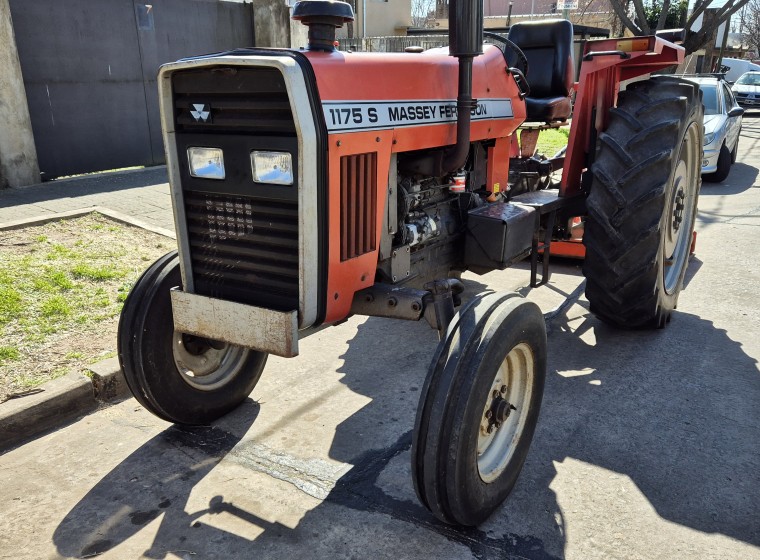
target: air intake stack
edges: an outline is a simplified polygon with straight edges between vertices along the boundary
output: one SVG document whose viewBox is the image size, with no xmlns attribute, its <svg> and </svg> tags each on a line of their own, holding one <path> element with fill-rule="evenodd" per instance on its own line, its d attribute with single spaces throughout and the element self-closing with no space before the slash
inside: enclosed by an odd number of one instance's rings
<svg viewBox="0 0 760 560">
<path fill-rule="evenodd" d="M 345 2 L 334 0 L 304 0 L 296 3 L 293 12 L 292 19 L 300 22 L 308 27 L 308 50 L 334 51 L 335 31 L 345 23 L 354 21 L 354 14 L 351 5 Z"/>
<path fill-rule="evenodd" d="M 456 171 L 462 168 L 466 160 L 470 147 L 470 112 L 475 106 L 476 102 L 472 97 L 472 74 L 473 58 L 483 53 L 483 0 L 449 0 L 449 54 L 459 59 L 457 110 L 457 143 L 447 155 L 447 167 L 449 171 Z"/>
</svg>

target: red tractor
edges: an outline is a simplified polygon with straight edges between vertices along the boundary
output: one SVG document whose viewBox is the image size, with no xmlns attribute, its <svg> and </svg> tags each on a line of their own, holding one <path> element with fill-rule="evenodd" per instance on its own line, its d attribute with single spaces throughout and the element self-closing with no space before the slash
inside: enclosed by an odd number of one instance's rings
<svg viewBox="0 0 760 560">
<path fill-rule="evenodd" d="M 345 53 L 334 50 L 335 30 L 354 18 L 349 4 L 328 0 L 306 0 L 297 4 L 292 15 L 310 28 L 306 50 L 248 48 L 184 60 L 162 67 L 159 78 L 162 120 L 179 250 L 158 260 L 139 279 L 125 303 L 119 327 L 119 358 L 130 388 L 141 405 L 168 422 L 208 424 L 236 407 L 252 393 L 269 355 L 297 356 L 300 339 L 353 314 L 426 321 L 441 334 L 421 395 L 412 445 L 412 471 L 418 498 L 440 521 L 473 526 L 487 518 L 509 494 L 525 461 L 539 413 L 546 370 L 546 331 L 540 308 L 514 293 L 478 293 L 462 304 L 460 271 L 488 272 L 530 257 L 533 286 L 547 281 L 551 249 L 585 254 L 586 294 L 593 312 L 606 322 L 627 328 L 664 327 L 677 303 L 690 251 L 700 183 L 703 109 L 697 85 L 667 77 L 644 78 L 683 59 L 683 49 L 657 36 L 586 42 L 578 82 L 574 85 L 573 26 L 566 20 L 513 24 L 507 38 L 491 37 L 499 45 L 484 45 L 480 0 L 451 0 L 448 49 L 399 53 Z M 573 109 L 568 149 L 563 157 L 544 159 L 533 156 L 538 131 L 565 123 Z M 551 176 L 561 170 L 561 181 L 556 186 Z"/>
</svg>

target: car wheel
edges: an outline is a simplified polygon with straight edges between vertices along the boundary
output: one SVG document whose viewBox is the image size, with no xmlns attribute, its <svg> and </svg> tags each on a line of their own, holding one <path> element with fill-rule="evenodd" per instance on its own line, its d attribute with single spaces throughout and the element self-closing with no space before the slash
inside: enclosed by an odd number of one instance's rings
<svg viewBox="0 0 760 560">
<path fill-rule="evenodd" d="M 703 175 L 703 180 L 710 182 L 721 182 L 726 179 L 729 174 L 732 161 L 732 155 L 724 143 L 720 150 L 717 164 L 717 168 L 714 173 Z"/>
<path fill-rule="evenodd" d="M 741 135 L 741 126 L 740 126 L 735 145 L 731 153 L 731 162 L 732 164 L 736 162 L 738 153 L 738 145 Z"/>
</svg>

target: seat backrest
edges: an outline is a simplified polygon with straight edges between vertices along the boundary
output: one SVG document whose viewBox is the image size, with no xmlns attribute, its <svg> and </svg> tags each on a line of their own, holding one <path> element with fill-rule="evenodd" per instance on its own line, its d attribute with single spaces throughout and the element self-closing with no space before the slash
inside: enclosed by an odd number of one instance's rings
<svg viewBox="0 0 760 560">
<path fill-rule="evenodd" d="M 573 24 L 566 20 L 551 20 L 547 21 L 527 22 L 517 23 L 511 26 L 507 37 L 521 48 L 528 60 L 528 72 L 527 79 L 531 89 L 530 97 L 540 98 L 553 97 L 565 97 L 570 95 L 574 80 Z"/>
</svg>

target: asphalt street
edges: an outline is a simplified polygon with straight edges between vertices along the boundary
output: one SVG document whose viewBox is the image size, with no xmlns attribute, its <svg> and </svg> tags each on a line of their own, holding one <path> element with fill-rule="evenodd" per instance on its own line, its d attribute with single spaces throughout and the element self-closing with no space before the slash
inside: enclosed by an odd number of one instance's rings
<svg viewBox="0 0 760 560">
<path fill-rule="evenodd" d="M 760 114 L 746 115 L 738 160 L 724 184 L 704 183 L 699 200 L 698 242 L 677 311 L 665 330 L 625 332 L 607 327 L 590 314 L 581 292 L 583 280 L 576 262 L 557 264 L 550 284 L 534 290 L 520 289 L 547 313 L 567 302 L 549 323 L 549 366 L 542 412 L 528 460 L 512 495 L 495 515 L 478 529 L 459 530 L 438 523 L 416 502 L 410 476 L 410 441 L 420 391 L 438 336 L 425 324 L 358 317 L 304 339 L 298 359 L 270 358 L 261 381 L 245 404 L 209 429 L 176 428 L 152 416 L 131 399 L 101 410 L 0 456 L 0 558 L 203 558 L 448 558 L 623 559 L 760 558 L 760 266 L 755 235 L 760 235 Z M 515 289 L 527 285 L 528 271 L 521 267 L 480 277 L 466 275 L 468 290 Z"/>
</svg>

